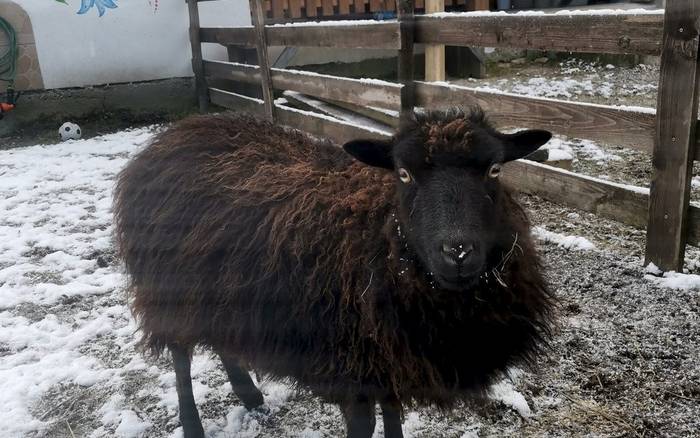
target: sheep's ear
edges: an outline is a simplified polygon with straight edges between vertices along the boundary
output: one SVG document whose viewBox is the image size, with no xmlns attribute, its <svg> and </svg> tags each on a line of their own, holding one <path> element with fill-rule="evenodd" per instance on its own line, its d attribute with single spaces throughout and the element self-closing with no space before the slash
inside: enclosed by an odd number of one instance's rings
<svg viewBox="0 0 700 438">
<path fill-rule="evenodd" d="M 355 140 L 344 144 L 343 149 L 349 154 L 359 161 L 371 166 L 389 169 L 394 169 L 393 161 L 391 156 L 392 142 L 388 140 Z"/>
<path fill-rule="evenodd" d="M 549 141 L 553 135 L 549 132 L 544 130 L 525 130 L 510 134 L 503 135 L 505 139 L 504 150 L 504 162 L 510 161 L 522 158 L 530 154 Z"/>
</svg>

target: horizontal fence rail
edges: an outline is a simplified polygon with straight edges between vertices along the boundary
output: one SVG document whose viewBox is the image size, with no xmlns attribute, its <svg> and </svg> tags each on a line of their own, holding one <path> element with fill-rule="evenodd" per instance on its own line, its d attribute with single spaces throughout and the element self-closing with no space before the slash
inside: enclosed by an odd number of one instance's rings
<svg viewBox="0 0 700 438">
<path fill-rule="evenodd" d="M 275 89 L 294 91 L 319 97 L 367 106 L 375 106 L 398 110 L 400 85 L 383 81 L 354 79 L 325 75 L 302 71 L 271 68 L 271 74 L 272 84 Z M 204 65 L 205 76 L 256 84 L 260 83 L 260 71 L 258 67 L 253 65 L 205 60 Z"/>
<path fill-rule="evenodd" d="M 649 197 L 649 189 L 625 185 L 578 174 L 554 167 L 524 160 L 519 160 L 504 165 L 503 178 L 508 185 L 521 192 L 540 196 L 551 201 L 589 212 L 641 229 L 646 228 Z M 276 110 L 281 124 L 324 138 L 330 139 L 340 144 L 357 138 L 387 138 L 388 134 L 348 123 L 316 113 L 294 109 L 278 104 Z M 218 89 L 210 88 L 209 92 L 213 103 L 220 106 L 259 115 L 264 114 L 263 101 Z M 700 206 L 690 205 L 689 216 L 688 243 L 696 245 L 700 243 Z"/>
<path fill-rule="evenodd" d="M 416 16 L 415 31 L 415 42 L 456 46 L 507 47 L 573 52 L 652 55 L 660 55 L 663 24 L 663 13 L 643 14 L 598 15 L 594 13 L 569 15 L 553 14 L 512 14 L 479 12 L 461 14 Z M 358 20 L 349 25 L 347 21 L 315 23 L 298 23 L 283 25 L 269 25 L 264 28 L 269 46 L 400 49 L 399 26 L 395 21 Z M 202 42 L 216 43 L 228 45 L 255 46 L 255 39 L 253 27 L 224 28 L 204 27 L 199 31 Z M 572 36 L 571 29 L 576 29 L 577 34 Z"/>
<path fill-rule="evenodd" d="M 398 22 L 393 21 L 387 22 L 364 20 L 354 22 L 349 25 L 347 21 L 327 22 L 322 26 L 312 23 L 302 23 L 291 25 L 274 25 L 265 27 L 265 32 L 269 46 L 322 47 L 348 48 L 385 49 L 400 49 L 399 30 Z M 255 39 L 254 28 L 250 27 L 229 28 L 209 27 L 201 27 L 200 32 L 201 42 L 216 43 L 229 46 L 255 46 Z"/>
<path fill-rule="evenodd" d="M 583 13 L 578 12 L 572 15 L 562 14 L 515 14 L 493 13 L 437 14 L 416 17 L 416 41 L 420 43 L 435 43 L 457 46 L 500 47 L 571 52 L 659 55 L 661 50 L 661 38 L 663 30 L 663 13 L 637 14 L 596 14 L 594 10 Z"/>
<path fill-rule="evenodd" d="M 524 96 L 487 90 L 437 83 L 429 83 L 417 81 L 416 86 L 417 105 L 431 109 L 443 108 L 447 106 L 466 106 L 478 104 L 491 115 L 492 121 L 502 127 L 530 126 L 536 128 L 549 129 L 563 135 L 607 142 L 651 153 L 653 143 L 655 112 L 650 108 L 631 108 L 590 104 Z M 395 110 L 399 109 L 399 95 L 400 85 L 384 81 L 352 79 L 301 71 L 271 68 L 272 85 L 276 89 L 294 91 L 318 97 L 361 105 L 380 107 Z M 257 84 L 260 80 L 259 67 L 251 65 L 204 60 L 205 76 Z"/>
</svg>

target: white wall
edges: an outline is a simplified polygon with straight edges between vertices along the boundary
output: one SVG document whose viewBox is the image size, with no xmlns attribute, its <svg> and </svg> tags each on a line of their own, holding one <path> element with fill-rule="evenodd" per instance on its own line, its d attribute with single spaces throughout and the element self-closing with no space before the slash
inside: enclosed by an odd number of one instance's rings
<svg viewBox="0 0 700 438">
<path fill-rule="evenodd" d="M 188 33 L 189 20 L 185 0 L 160 0 L 158 9 L 155 13 L 147 0 L 114 0 L 118 5 L 118 9 L 110 9 L 100 18 L 96 7 L 83 15 L 76 14 L 80 6 L 80 0 L 68 0 L 69 6 L 50 0 L 0 0 L 0 2 L 14 2 L 24 8 L 32 22 L 41 71 L 46 89 L 85 86 L 191 76 L 191 54 Z M 223 0 L 214 2 L 204 2 L 200 4 L 200 25 L 205 26 L 239 26 L 250 25 L 248 0 Z M 204 57 L 212 59 L 225 59 L 225 48 L 206 44 Z"/>
</svg>

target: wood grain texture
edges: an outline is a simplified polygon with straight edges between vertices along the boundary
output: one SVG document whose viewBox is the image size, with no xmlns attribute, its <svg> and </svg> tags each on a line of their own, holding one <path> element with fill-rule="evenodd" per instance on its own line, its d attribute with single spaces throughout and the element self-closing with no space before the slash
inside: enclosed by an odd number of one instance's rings
<svg viewBox="0 0 700 438">
<path fill-rule="evenodd" d="M 416 81 L 417 105 L 432 109 L 440 109 L 450 106 L 464 106 L 479 104 L 487 111 L 491 120 L 500 128 L 521 127 L 547 129 L 559 134 L 616 144 L 651 153 L 653 142 L 655 119 L 653 114 L 623 110 L 615 107 L 594 105 L 485 92 L 463 87 L 449 86 Z M 314 96 L 369 106 L 375 106 L 394 110 L 399 109 L 399 84 L 382 84 L 374 82 L 360 82 L 346 78 L 272 68 L 271 75 L 274 89 L 297 91 Z M 204 61 L 205 75 L 225 79 L 254 83 L 260 80 L 256 67 L 215 61 Z"/>
<path fill-rule="evenodd" d="M 354 0 L 354 13 L 357 14 L 364 14 L 365 12 L 365 0 Z"/>
<path fill-rule="evenodd" d="M 323 16 L 329 16 L 333 15 L 333 0 L 322 0 L 322 6 Z"/>
<path fill-rule="evenodd" d="M 264 107 L 263 102 L 259 99 L 250 98 L 239 94 L 215 88 L 209 88 L 209 93 L 211 98 L 211 102 L 216 105 L 221 107 L 230 109 L 255 115 L 260 117 L 264 117 Z"/>
<path fill-rule="evenodd" d="M 272 84 L 274 89 L 295 91 L 317 97 L 353 103 L 365 106 L 373 106 L 397 110 L 400 104 L 400 88 L 398 84 L 367 83 L 345 78 L 272 68 L 271 73 Z M 260 83 L 260 71 L 256 66 L 230 63 L 217 61 L 204 61 L 204 71 L 206 76 L 249 83 Z"/>
<path fill-rule="evenodd" d="M 397 22 L 377 22 L 376 24 L 319 26 L 315 25 L 302 25 L 283 27 L 267 26 L 265 32 L 269 46 L 324 47 L 348 48 L 387 49 L 400 49 L 399 26 Z M 255 36 L 253 28 L 201 28 L 200 35 L 202 42 L 210 42 L 224 45 L 255 46 Z"/>
<path fill-rule="evenodd" d="M 354 125 L 338 121 L 334 122 L 310 112 L 294 110 L 277 104 L 276 111 L 279 124 L 310 133 L 321 138 L 326 138 L 340 145 L 351 140 L 361 138 L 374 138 L 379 139 L 389 137 L 376 131 L 371 131 Z M 210 92 L 212 97 L 212 102 L 219 106 L 237 111 L 249 113 L 260 116 L 264 113 L 262 102 L 256 99 L 251 99 L 238 94 L 212 88 Z"/>
<path fill-rule="evenodd" d="M 503 47 L 574 52 L 659 55 L 661 47 L 663 14 L 636 15 L 630 14 L 620 15 L 534 15 L 530 16 L 512 15 L 500 15 L 471 17 L 467 16 L 443 18 L 425 16 L 417 17 L 416 24 L 416 43 L 437 43 L 456 46 Z"/>
<path fill-rule="evenodd" d="M 196 0 L 187 1 L 189 18 L 189 34 L 192 56 L 191 60 L 193 72 L 195 76 L 195 85 L 199 109 L 203 113 L 207 111 L 209 101 L 208 90 L 203 70 L 203 62 L 200 35 L 200 21 L 199 17 L 198 4 Z"/>
<path fill-rule="evenodd" d="M 302 0 L 289 0 L 289 17 L 292 18 L 299 18 L 302 16 L 301 12 Z"/>
<path fill-rule="evenodd" d="M 521 192 L 540 196 L 550 201 L 592 213 L 642 229 L 646 223 L 648 195 L 641 190 L 635 191 L 613 183 L 558 169 L 547 165 L 520 160 L 508 163 L 503 168 L 502 175 L 503 179 L 508 185 Z"/>
<path fill-rule="evenodd" d="M 402 87 L 400 93 L 401 98 L 400 105 L 400 123 L 406 122 L 414 117 L 415 97 L 414 64 L 414 32 L 415 28 L 414 5 L 413 0 L 397 0 L 397 14 L 400 30 L 400 36 L 401 46 L 398 53 L 398 80 Z"/>
<path fill-rule="evenodd" d="M 274 123 L 275 119 L 275 110 L 273 100 L 274 100 L 272 84 L 270 76 L 270 67 L 268 53 L 268 46 L 265 31 L 265 20 L 262 0 L 251 0 L 249 1 L 256 38 L 256 47 L 261 79 L 260 83 L 262 88 L 266 118 Z"/>
<path fill-rule="evenodd" d="M 664 33 L 657 107 L 657 127 L 652 161 L 653 169 L 649 215 L 647 230 L 646 263 L 652 262 L 662 269 L 681 271 L 683 267 L 686 240 L 687 214 L 690 196 L 690 186 L 696 143 L 695 137 L 697 121 L 700 72 L 698 70 L 698 52 L 700 45 L 700 3 L 696 0 L 675 0 L 667 3 L 664 25 Z"/>
<path fill-rule="evenodd" d="M 227 46 L 236 46 L 255 47 L 256 43 L 255 37 L 255 33 L 252 27 L 223 28 L 217 27 L 210 28 L 202 27 L 199 32 L 201 42 L 216 43 Z"/>
<path fill-rule="evenodd" d="M 280 18 L 284 18 L 284 7 L 283 0 L 271 0 L 272 10 L 272 18 L 278 19 Z"/>
<path fill-rule="evenodd" d="M 489 0 L 474 0 L 474 10 L 488 10 L 490 9 Z"/>
<path fill-rule="evenodd" d="M 425 47 L 425 81 L 445 81 L 445 46 L 440 44 L 427 44 Z M 425 13 L 444 12 L 444 0 L 425 0 Z"/>
<path fill-rule="evenodd" d="M 616 107 L 538 98 L 478 90 L 470 88 L 428 83 L 417 80 L 416 85 L 417 106 L 438 109 L 450 106 L 468 106 L 478 104 L 486 111 L 492 121 L 500 127 L 523 127 L 545 129 L 568 136 L 606 142 L 648 152 L 652 151 L 655 122 L 654 113 L 632 111 Z"/>
</svg>

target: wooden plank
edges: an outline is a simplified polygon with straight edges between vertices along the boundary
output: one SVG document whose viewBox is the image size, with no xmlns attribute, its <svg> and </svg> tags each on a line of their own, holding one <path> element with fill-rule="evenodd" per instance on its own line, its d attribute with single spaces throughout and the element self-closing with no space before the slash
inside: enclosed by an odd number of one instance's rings
<svg viewBox="0 0 700 438">
<path fill-rule="evenodd" d="M 266 26 L 265 30 L 268 46 L 324 47 L 347 48 L 390 49 L 398 50 L 400 46 L 399 33 L 399 25 L 395 22 L 383 22 L 366 23 L 355 25 L 339 25 L 331 24 L 327 26 L 300 23 L 293 26 Z M 255 46 L 255 36 L 253 28 L 201 28 L 200 33 L 201 41 L 217 43 L 224 45 Z"/>
<path fill-rule="evenodd" d="M 464 87 L 432 84 L 418 81 L 416 85 L 417 105 L 433 109 L 438 109 L 453 106 L 467 106 L 477 104 L 485 109 L 494 123 L 500 127 L 520 127 L 524 126 L 551 130 L 560 134 L 625 146 L 644 151 L 651 152 L 655 120 L 654 112 L 641 113 L 610 106 L 596 105 L 487 92 Z M 399 109 L 399 85 L 370 81 L 361 81 L 327 75 L 318 75 L 314 73 L 272 68 L 271 75 L 274 89 L 287 89 L 318 97 L 370 106 L 376 106 L 389 109 Z M 254 83 L 260 81 L 256 67 L 215 61 L 204 61 L 205 75 L 219 78 Z"/>
<path fill-rule="evenodd" d="M 255 47 L 256 43 L 254 30 L 250 27 L 228 28 L 210 28 L 202 27 L 199 33 L 201 42 L 216 43 L 227 46 L 234 46 Z"/>
<path fill-rule="evenodd" d="M 209 88 L 209 93 L 211 97 L 211 102 L 214 104 L 224 108 L 235 109 L 233 110 L 249 113 L 257 116 L 264 117 L 265 113 L 263 101 L 259 99 L 253 98 L 223 90 L 215 88 Z"/>
<path fill-rule="evenodd" d="M 425 81 L 445 81 L 445 45 L 440 45 L 429 44 L 425 46 Z M 445 8 L 444 0 L 425 0 L 425 13 L 444 12 Z"/>
<path fill-rule="evenodd" d="M 288 107 L 277 105 L 275 110 L 278 117 L 278 123 L 309 133 L 322 138 L 326 138 L 338 144 L 342 144 L 353 139 L 364 138 L 370 138 L 383 139 L 389 136 L 378 131 L 370 130 L 348 123 L 330 120 L 312 112 L 292 109 Z M 212 103 L 223 107 L 260 116 L 264 113 L 262 101 L 222 90 L 211 88 Z"/>
<path fill-rule="evenodd" d="M 346 25 L 338 25 L 332 24 L 328 26 L 310 25 L 302 25 L 282 27 L 268 27 L 266 31 L 269 45 L 317 47 L 354 48 L 383 49 L 396 49 L 400 48 L 399 33 L 399 25 L 395 22 L 374 22 L 370 24 Z"/>
<path fill-rule="evenodd" d="M 414 27 L 415 23 L 414 16 L 414 7 L 413 0 L 397 0 L 397 16 L 400 28 L 400 36 L 401 46 L 398 53 L 398 80 L 402 87 L 400 92 L 401 96 L 400 109 L 400 123 L 405 123 L 414 117 L 415 97 L 414 64 Z"/>
<path fill-rule="evenodd" d="M 349 5 L 350 5 L 351 0 L 338 0 L 338 6 L 339 14 L 342 15 L 346 15 L 350 13 Z"/>
<path fill-rule="evenodd" d="M 318 74 L 300 71 L 272 68 L 271 73 L 272 84 L 275 89 L 294 91 L 313 96 L 352 103 L 365 106 L 373 106 L 391 109 L 398 109 L 400 102 L 400 87 L 396 84 L 377 81 L 371 82 Z M 255 66 L 217 61 L 204 61 L 204 70 L 206 76 L 249 83 L 259 83 L 260 77 L 259 68 Z"/>
<path fill-rule="evenodd" d="M 358 126 L 340 121 L 333 121 L 311 112 L 296 110 L 277 104 L 278 123 L 330 140 L 339 145 L 351 140 L 361 138 L 371 138 L 382 139 L 390 137 L 378 131 L 369 130 Z M 237 111 L 245 112 L 260 116 L 264 114 L 262 101 L 237 94 L 213 88 L 209 90 L 212 97 L 212 102 L 219 106 Z"/>
<path fill-rule="evenodd" d="M 196 0 L 188 0 L 189 26 L 189 33 L 192 57 L 191 59 L 192 69 L 195 76 L 195 84 L 199 110 L 203 113 L 207 111 L 209 99 L 207 86 L 203 70 L 203 64 L 200 34 L 199 30 L 200 26 L 198 4 Z"/>
<path fill-rule="evenodd" d="M 382 0 L 370 0 L 370 12 L 379 12 L 383 10 Z"/>
<path fill-rule="evenodd" d="M 605 142 L 647 152 L 652 151 L 655 120 L 654 111 L 650 109 L 645 112 L 634 111 L 619 107 L 589 104 L 486 91 L 465 87 L 429 83 L 416 81 L 417 106 L 437 109 L 453 106 L 479 105 L 489 114 L 492 121 L 500 127 L 513 127 L 524 126 L 549 130 L 568 136 Z"/>
<path fill-rule="evenodd" d="M 490 9 L 489 0 L 474 0 L 474 10 L 488 10 Z"/>
<path fill-rule="evenodd" d="M 292 18 L 299 18 L 302 16 L 301 13 L 301 0 L 289 0 L 289 16 Z"/>
<path fill-rule="evenodd" d="M 285 18 L 284 15 L 284 9 L 283 0 L 271 0 L 272 2 L 272 18 L 275 19 L 280 19 Z"/>
<path fill-rule="evenodd" d="M 540 196 L 550 201 L 589 212 L 640 228 L 645 227 L 648 201 L 648 191 L 643 188 L 636 188 L 632 189 L 625 186 L 559 169 L 543 164 L 521 160 L 510 162 L 503 167 L 502 178 L 509 185 L 519 191 Z"/>
<path fill-rule="evenodd" d="M 398 128 L 399 122 L 397 115 L 392 114 L 377 109 L 373 107 L 323 98 L 317 98 L 320 100 L 343 109 L 355 112 L 367 118 L 383 124 L 387 126 L 387 129 L 394 128 Z"/>
<path fill-rule="evenodd" d="M 695 144 L 695 133 L 697 122 L 700 73 L 698 69 L 698 52 L 700 45 L 700 5 L 697 0 L 678 0 L 668 3 L 665 10 L 664 33 L 657 107 L 657 126 L 652 163 L 653 169 L 645 261 L 654 263 L 663 270 L 682 271 L 686 244 L 687 211 L 690 197 L 690 186 Z"/>
<path fill-rule="evenodd" d="M 354 13 L 357 14 L 364 14 L 365 12 L 365 0 L 354 0 Z"/>
<path fill-rule="evenodd" d="M 501 14 L 436 18 L 428 16 L 419 16 L 416 20 L 416 43 L 437 43 L 456 46 L 502 47 L 573 52 L 640 54 L 649 55 L 660 55 L 663 24 L 663 14 L 649 14 L 637 15 L 633 14 L 597 15 L 593 12 L 589 14 L 561 15 L 548 14 L 542 15 L 513 15 Z M 576 37 L 571 36 L 574 28 Z"/>
<path fill-rule="evenodd" d="M 384 0 L 383 5 L 384 10 L 387 11 L 395 11 L 396 9 L 396 0 Z"/>
<path fill-rule="evenodd" d="M 260 69 L 261 79 L 261 84 L 264 100 L 265 114 L 267 119 L 274 122 L 275 120 L 272 83 L 270 77 L 270 69 L 268 53 L 268 46 L 265 31 L 265 19 L 263 9 L 262 0 L 250 0 L 250 6 L 253 23 L 256 36 L 256 47 Z"/>
<path fill-rule="evenodd" d="M 332 16 L 333 14 L 333 0 L 322 0 L 322 7 L 323 15 L 326 16 Z"/>
</svg>

